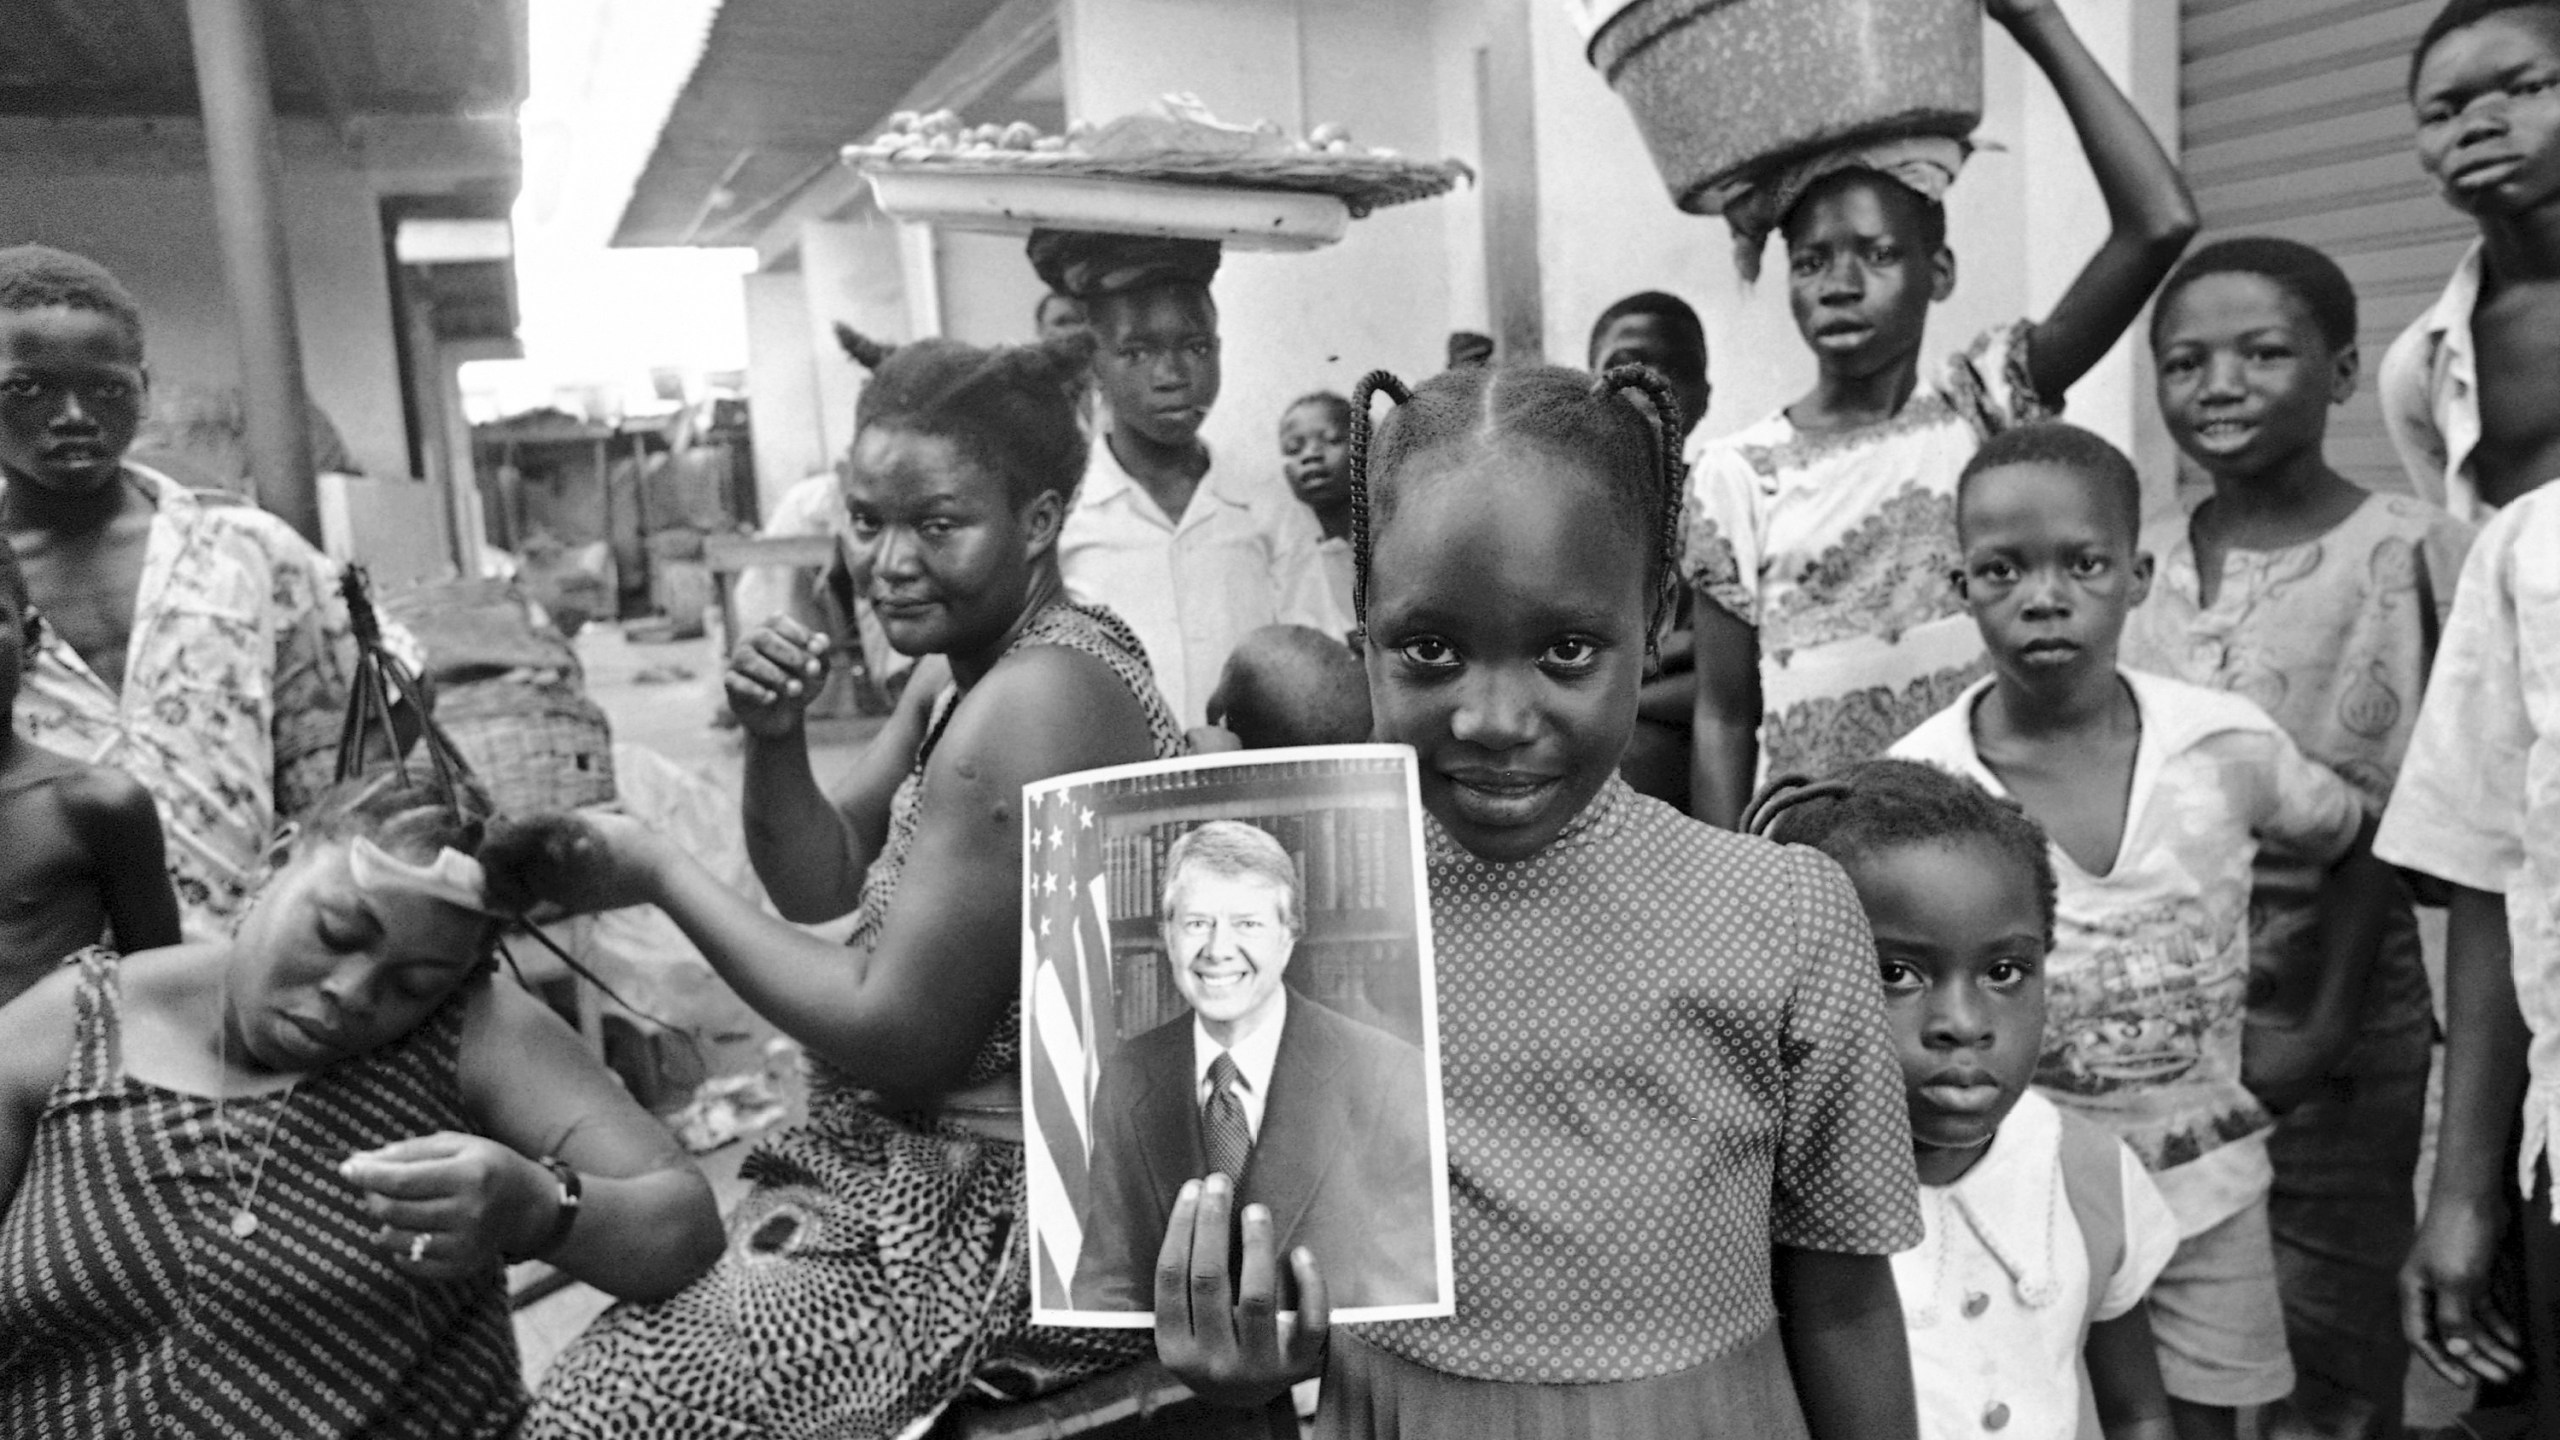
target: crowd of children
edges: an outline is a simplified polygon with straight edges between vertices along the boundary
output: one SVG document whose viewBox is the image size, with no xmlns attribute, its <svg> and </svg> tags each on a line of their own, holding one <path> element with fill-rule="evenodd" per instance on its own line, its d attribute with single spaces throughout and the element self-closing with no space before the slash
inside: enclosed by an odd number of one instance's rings
<svg viewBox="0 0 2560 1440">
<path fill-rule="evenodd" d="M 139 310 L 103 270 L 30 246 L 0 260 L 0 1281 L 0 1410 L 13 1434 L 209 1433 L 883 1436 L 921 1433 L 956 1401 L 1028 1400 L 1153 1355 L 1207 1401 L 1268 1417 L 1311 1381 L 1320 1436 L 2219 1437 L 2398 1437 L 2411 1355 L 2479 1393 L 2469 1435 L 2560 1433 L 2560 764 L 2560 377 L 2560 3 L 2454 0 L 2420 39 L 2408 77 L 2421 158 L 2480 241 L 2380 368 L 2386 415 L 2423 499 L 2366 491 L 2328 461 L 2328 417 L 2362 383 L 2354 286 L 2318 249 L 2262 236 L 2207 244 L 2179 173 L 2049 0 L 1987 3 L 2053 85 L 2089 157 L 2113 229 L 2054 307 L 1922 365 L 1926 316 L 1956 283 L 1937 173 L 1855 146 L 1797 164 L 1758 199 L 1817 378 L 1795 404 L 1710 440 L 1708 337 L 1688 305 L 1647 290 L 1599 317 L 1583 370 L 1466 360 L 1411 388 L 1384 371 L 1286 408 L 1276 447 L 1292 508 L 1198 438 L 1221 384 L 1214 245 L 1043 232 L 1040 345 L 880 349 L 833 496 L 848 588 L 916 675 L 841 794 L 818 789 L 802 723 L 834 639 L 786 617 L 739 642 L 725 684 L 743 735 L 748 848 L 787 921 L 859 916 L 849 952 L 763 912 L 637 823 L 602 815 L 495 824 L 465 791 L 315 784 L 350 650 L 325 561 L 264 516 L 212 504 L 125 460 L 146 386 Z M 1369 741 L 1411 746 L 1427 815 L 1457 1306 L 1448 1318 L 1332 1325 L 1323 1254 L 1275 1252 L 1272 1218 L 1215 1175 L 1186 1186 L 1155 1268 L 1154 1336 L 1029 1324 L 1015 987 L 1023 784 L 1189 750 Z M 732 987 L 813 1056 L 809 1117 L 760 1143 L 717 1257 L 707 1188 L 558 1023 L 490 970 L 497 913 L 647 903 L 665 908 Z M 2136 467 L 2107 440 L 2053 417 L 2147 304 L 2160 416 L 2206 492 L 2148 524 Z M 512 1370 L 496 1267 L 537 1253 L 623 1297 L 528 1398 Z M 2439 1160 L 2417 1203 L 2429 1070 L 2444 1039 Z M 2447 911 L 2441 1030 L 2419 936 L 2426 906 Z"/>
</svg>

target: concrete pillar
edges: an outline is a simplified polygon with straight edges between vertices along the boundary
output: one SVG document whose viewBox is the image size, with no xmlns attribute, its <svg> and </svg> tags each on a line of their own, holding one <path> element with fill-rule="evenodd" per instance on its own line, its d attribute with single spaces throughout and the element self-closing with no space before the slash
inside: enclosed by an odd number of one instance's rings
<svg viewBox="0 0 2560 1440">
<path fill-rule="evenodd" d="M 792 484 L 829 464 L 817 374 L 820 364 L 841 362 L 840 355 L 817 355 L 801 269 L 759 272 L 742 277 L 748 336 L 748 380 L 759 513 L 770 516 Z"/>
<path fill-rule="evenodd" d="M 237 324 L 250 470 L 259 502 L 317 545 L 320 537 L 319 506 L 305 411 L 305 390 L 283 226 L 278 149 L 261 0 L 188 0 L 187 7 L 206 135 L 219 242 Z"/>
</svg>

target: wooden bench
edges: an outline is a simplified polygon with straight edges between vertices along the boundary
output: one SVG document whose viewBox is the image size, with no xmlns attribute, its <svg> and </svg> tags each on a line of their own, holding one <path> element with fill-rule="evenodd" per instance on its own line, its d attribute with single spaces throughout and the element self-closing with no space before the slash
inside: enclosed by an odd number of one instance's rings
<svg viewBox="0 0 2560 1440">
<path fill-rule="evenodd" d="M 832 535 L 770 537 L 741 535 L 705 535 L 703 542 L 703 561 L 711 573 L 726 636 L 734 642 L 741 634 L 732 596 L 737 575 L 748 569 L 769 566 L 823 571 L 837 555 L 837 543 Z"/>
</svg>

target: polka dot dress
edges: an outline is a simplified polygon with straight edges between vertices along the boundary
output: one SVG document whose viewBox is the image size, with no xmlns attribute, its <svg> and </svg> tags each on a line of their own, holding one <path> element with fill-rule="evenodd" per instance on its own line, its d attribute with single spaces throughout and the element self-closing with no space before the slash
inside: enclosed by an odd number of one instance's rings
<svg viewBox="0 0 2560 1440">
<path fill-rule="evenodd" d="M 1363 1340 L 1436 1372 L 1485 1380 L 1584 1384 L 1667 1375 L 1743 1350 L 1773 1324 L 1770 1246 L 1885 1255 L 1920 1240 L 1912 1149 L 1899 1073 L 1885 1032 L 1873 942 L 1847 879 L 1827 858 L 1702 826 L 1614 780 L 1550 849 L 1516 864 L 1481 861 L 1432 828 L 1430 852 L 1457 1293 L 1454 1318 L 1361 1327 Z"/>
</svg>

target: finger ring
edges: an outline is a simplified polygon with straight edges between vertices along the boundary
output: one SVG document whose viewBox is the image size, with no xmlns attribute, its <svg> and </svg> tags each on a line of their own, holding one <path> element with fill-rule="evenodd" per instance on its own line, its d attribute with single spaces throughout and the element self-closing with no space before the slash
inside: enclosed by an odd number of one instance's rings
<svg viewBox="0 0 2560 1440">
<path fill-rule="evenodd" d="M 414 1234 L 407 1251 L 407 1259 L 414 1264 L 424 1262 L 430 1237 L 425 1231 Z"/>
</svg>

